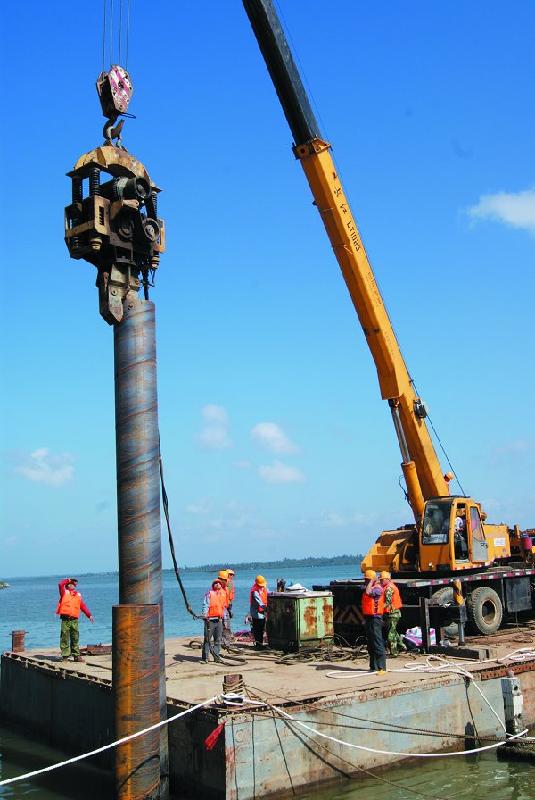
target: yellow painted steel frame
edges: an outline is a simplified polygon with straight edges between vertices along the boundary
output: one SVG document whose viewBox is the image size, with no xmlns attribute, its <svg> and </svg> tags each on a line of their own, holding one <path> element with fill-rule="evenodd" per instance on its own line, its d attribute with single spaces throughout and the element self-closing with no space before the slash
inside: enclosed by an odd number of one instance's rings
<svg viewBox="0 0 535 800">
<path fill-rule="evenodd" d="M 375 363 L 383 399 L 398 401 L 401 422 L 411 459 L 415 463 L 417 476 L 424 499 L 449 495 L 448 483 L 445 479 L 425 421 L 416 416 L 414 406 L 417 397 L 357 227 L 332 158 L 329 143 L 319 139 L 313 139 L 307 143 L 294 147 L 294 155 L 300 160 L 344 278 Z M 409 501 L 418 520 L 416 509 L 422 501 L 409 493 Z M 408 486 L 409 491 L 417 493 L 417 489 Z"/>
</svg>

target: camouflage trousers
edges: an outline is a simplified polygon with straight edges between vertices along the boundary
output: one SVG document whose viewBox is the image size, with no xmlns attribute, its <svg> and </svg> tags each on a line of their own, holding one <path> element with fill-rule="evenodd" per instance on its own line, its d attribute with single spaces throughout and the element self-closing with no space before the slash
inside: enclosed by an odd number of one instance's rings
<svg viewBox="0 0 535 800">
<path fill-rule="evenodd" d="M 397 625 L 401 615 L 400 609 L 397 609 L 393 611 L 384 613 L 384 621 L 386 632 L 386 639 L 391 656 L 397 656 L 400 650 L 406 651 L 407 648 L 403 641 L 401 634 L 397 630 Z"/>
<path fill-rule="evenodd" d="M 71 656 L 78 657 L 80 656 L 79 644 L 79 636 L 78 619 L 75 619 L 62 617 L 61 622 L 60 647 L 62 658 Z"/>
</svg>

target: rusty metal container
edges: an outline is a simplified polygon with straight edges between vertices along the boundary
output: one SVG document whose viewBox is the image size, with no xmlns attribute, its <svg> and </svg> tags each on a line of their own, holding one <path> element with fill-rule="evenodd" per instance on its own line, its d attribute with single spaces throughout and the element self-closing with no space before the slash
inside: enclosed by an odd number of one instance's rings
<svg viewBox="0 0 535 800">
<path fill-rule="evenodd" d="M 328 591 L 310 591 L 304 590 L 299 592 L 289 591 L 269 593 L 268 600 L 267 633 L 269 646 L 287 652 L 293 652 L 305 648 L 332 642 L 334 634 L 333 625 L 333 600 L 332 593 Z"/>
<path fill-rule="evenodd" d="M 22 630 L 15 630 L 11 632 L 12 642 L 12 646 L 11 648 L 12 652 L 23 652 L 25 649 L 25 636 L 28 631 Z"/>
</svg>

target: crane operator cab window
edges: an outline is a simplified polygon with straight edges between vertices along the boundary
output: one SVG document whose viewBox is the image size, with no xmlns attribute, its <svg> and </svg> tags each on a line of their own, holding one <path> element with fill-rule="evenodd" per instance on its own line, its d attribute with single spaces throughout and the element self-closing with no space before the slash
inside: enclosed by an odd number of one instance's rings
<svg viewBox="0 0 535 800">
<path fill-rule="evenodd" d="M 455 561 L 463 561 L 468 560 L 469 551 L 468 550 L 467 525 L 466 518 L 466 508 L 463 504 L 458 504 L 454 523 L 454 541 Z"/>
<path fill-rule="evenodd" d="M 422 545 L 428 545 L 447 544 L 449 540 L 449 534 L 451 507 L 451 500 L 445 501 L 429 501 L 426 503 L 422 529 Z"/>
</svg>

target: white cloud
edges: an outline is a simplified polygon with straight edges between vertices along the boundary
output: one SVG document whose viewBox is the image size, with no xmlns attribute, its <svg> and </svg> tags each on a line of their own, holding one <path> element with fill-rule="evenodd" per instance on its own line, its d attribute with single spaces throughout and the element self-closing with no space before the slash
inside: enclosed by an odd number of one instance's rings
<svg viewBox="0 0 535 800">
<path fill-rule="evenodd" d="M 251 437 L 269 451 L 279 454 L 289 454 L 298 452 L 297 446 L 288 438 L 280 426 L 273 422 L 260 422 L 253 427 L 251 431 Z"/>
<path fill-rule="evenodd" d="M 228 426 L 229 422 L 228 414 L 225 408 L 222 406 L 214 404 L 206 404 L 202 410 L 202 415 L 207 423 L 222 424 L 220 425 Z"/>
<path fill-rule="evenodd" d="M 203 407 L 201 412 L 204 420 L 204 427 L 198 436 L 198 440 L 204 448 L 211 449 L 223 449 L 231 446 L 232 442 L 229 435 L 229 420 L 227 412 L 224 407 L 214 404 L 208 404 Z"/>
<path fill-rule="evenodd" d="M 515 193 L 500 192 L 495 194 L 482 195 L 477 204 L 468 209 L 468 215 L 474 219 L 482 219 L 501 222 L 514 228 L 526 230 L 535 233 L 535 188 Z"/>
<path fill-rule="evenodd" d="M 210 512 L 210 504 L 206 501 L 202 501 L 199 503 L 194 503 L 190 504 L 185 507 L 185 511 L 190 514 L 195 515 L 204 515 Z"/>
<path fill-rule="evenodd" d="M 39 448 L 30 454 L 21 458 L 19 465 L 15 467 L 15 472 L 34 482 L 43 483 L 57 488 L 73 478 L 74 474 L 73 458 L 69 453 L 55 455 L 50 453 L 47 448 Z"/>
<path fill-rule="evenodd" d="M 272 465 L 263 465 L 259 467 L 258 472 L 261 478 L 268 483 L 287 483 L 304 482 L 305 478 L 304 474 L 298 468 L 287 465 L 279 461 L 275 461 Z"/>
</svg>

